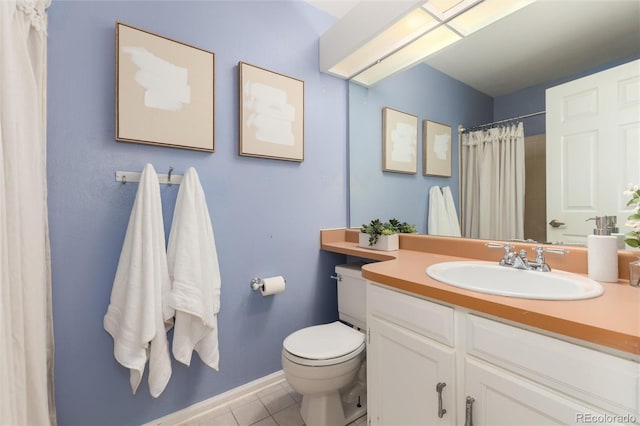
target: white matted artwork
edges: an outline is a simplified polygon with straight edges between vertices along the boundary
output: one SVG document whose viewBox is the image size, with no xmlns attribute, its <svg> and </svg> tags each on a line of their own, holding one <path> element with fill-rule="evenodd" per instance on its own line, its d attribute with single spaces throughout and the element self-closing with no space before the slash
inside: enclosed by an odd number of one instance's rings
<svg viewBox="0 0 640 426">
<path fill-rule="evenodd" d="M 116 140 L 213 152 L 215 148 L 214 137 L 214 101 L 215 53 L 176 41 L 130 26 L 116 22 Z"/>
<path fill-rule="evenodd" d="M 451 146 L 452 130 L 450 126 L 432 121 L 424 120 L 423 123 L 423 175 L 451 177 Z"/>
<path fill-rule="evenodd" d="M 304 81 L 300 80 L 239 61 L 238 65 L 239 75 L 239 155 L 302 162 L 304 158 Z"/>
<path fill-rule="evenodd" d="M 402 112 L 388 107 L 383 107 L 382 112 L 383 154 L 382 152 L 383 165 L 382 165 L 383 171 L 387 171 L 412 174 L 417 173 L 417 150 L 418 128 L 418 117 L 414 115 Z"/>
</svg>

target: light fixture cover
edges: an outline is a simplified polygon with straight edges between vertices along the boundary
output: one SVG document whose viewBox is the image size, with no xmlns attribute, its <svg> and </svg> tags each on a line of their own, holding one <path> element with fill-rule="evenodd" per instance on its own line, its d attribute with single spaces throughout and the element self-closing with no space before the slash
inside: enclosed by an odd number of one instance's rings
<svg viewBox="0 0 640 426">
<path fill-rule="evenodd" d="M 408 68 L 466 36 L 534 2 L 536 0 L 430 0 L 425 3 L 418 1 L 397 0 L 394 2 L 384 3 L 386 9 L 363 2 L 355 9 L 349 21 L 340 21 L 334 30 L 329 31 L 320 39 L 320 55 L 321 71 L 354 81 L 365 86 L 370 86 L 383 79 Z M 371 11 L 371 20 L 379 24 L 383 21 L 387 21 L 386 25 L 364 29 L 368 21 L 366 17 L 367 11 Z M 360 42 L 355 43 L 351 51 L 345 46 L 350 34 L 356 34 Z M 359 21 L 360 26 L 348 24 Z"/>
<path fill-rule="evenodd" d="M 369 87 L 381 80 L 406 69 L 423 60 L 428 56 L 437 51 L 461 39 L 460 36 L 445 26 L 441 26 L 433 30 L 376 64 L 354 77 L 353 81 Z"/>
</svg>

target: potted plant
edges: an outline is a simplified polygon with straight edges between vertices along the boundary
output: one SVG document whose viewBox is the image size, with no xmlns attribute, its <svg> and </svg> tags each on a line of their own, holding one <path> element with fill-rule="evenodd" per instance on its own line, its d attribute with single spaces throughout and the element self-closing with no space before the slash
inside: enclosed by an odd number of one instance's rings
<svg viewBox="0 0 640 426">
<path fill-rule="evenodd" d="M 416 227 L 405 222 L 401 223 L 395 218 L 383 223 L 378 219 L 373 220 L 368 224 L 363 224 L 359 236 L 359 246 L 361 247 L 379 250 L 388 251 L 398 250 L 399 246 L 399 242 L 398 233 L 416 233 Z"/>
</svg>

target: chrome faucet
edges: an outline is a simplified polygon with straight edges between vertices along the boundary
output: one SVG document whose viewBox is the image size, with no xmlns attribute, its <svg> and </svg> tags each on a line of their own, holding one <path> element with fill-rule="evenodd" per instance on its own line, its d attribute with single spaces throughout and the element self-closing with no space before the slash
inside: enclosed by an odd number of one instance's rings
<svg viewBox="0 0 640 426">
<path fill-rule="evenodd" d="M 529 261 L 527 258 L 527 253 L 525 249 L 521 249 L 519 253 L 513 258 L 513 262 L 511 266 L 515 269 L 520 269 L 527 270 L 531 269 L 531 266 Z"/>
<path fill-rule="evenodd" d="M 570 252 L 565 249 L 551 248 L 540 246 L 533 247 L 536 253 L 535 261 L 530 261 L 527 257 L 527 251 L 523 248 L 518 252 L 514 251 L 515 247 L 511 244 L 487 243 L 484 245 L 491 248 L 504 248 L 504 252 L 503 257 L 499 263 L 502 266 L 511 267 L 515 269 L 548 272 L 552 270 L 545 260 L 544 252 L 548 252 L 560 254 L 566 254 Z"/>
<path fill-rule="evenodd" d="M 511 266 L 513 263 L 513 258 L 516 254 L 512 251 L 515 247 L 513 245 L 509 244 L 489 243 L 485 243 L 485 246 L 492 248 L 504 248 L 504 253 L 503 257 L 499 263 L 502 266 Z"/>
</svg>

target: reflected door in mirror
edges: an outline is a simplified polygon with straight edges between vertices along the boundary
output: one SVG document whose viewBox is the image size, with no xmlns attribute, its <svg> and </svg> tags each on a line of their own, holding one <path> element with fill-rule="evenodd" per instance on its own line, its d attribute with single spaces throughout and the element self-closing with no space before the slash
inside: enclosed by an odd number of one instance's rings
<svg viewBox="0 0 640 426">
<path fill-rule="evenodd" d="M 547 226 L 547 241 L 586 244 L 586 237 L 593 232 L 593 223 L 585 220 L 594 216 L 615 215 L 621 232 L 625 232 L 624 225 L 631 211 L 626 206 L 626 197 L 623 193 L 628 183 L 640 183 L 640 59 L 632 62 L 548 89 L 546 93 L 547 142 L 546 151 L 547 177 L 547 223 L 553 219 L 566 224 L 558 227 Z"/>
</svg>

